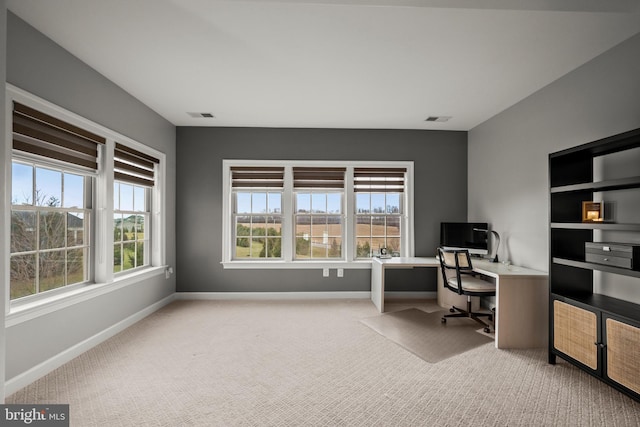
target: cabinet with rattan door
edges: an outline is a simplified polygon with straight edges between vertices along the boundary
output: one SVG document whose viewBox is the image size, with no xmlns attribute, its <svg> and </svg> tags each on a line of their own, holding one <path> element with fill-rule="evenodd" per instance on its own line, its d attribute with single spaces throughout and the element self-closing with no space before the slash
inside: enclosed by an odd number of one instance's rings
<svg viewBox="0 0 640 427">
<path fill-rule="evenodd" d="M 595 373 L 599 372 L 599 350 L 597 344 L 599 340 L 598 333 L 598 312 L 593 310 L 580 307 L 560 299 L 554 299 L 553 304 L 553 348 L 576 361 Z"/>
<path fill-rule="evenodd" d="M 553 308 L 552 351 L 613 386 L 637 399 L 640 399 L 640 337 L 640 322 L 628 318 L 624 318 L 571 299 L 555 296 L 552 303 Z"/>
<path fill-rule="evenodd" d="M 640 348 L 640 325 L 636 325 L 630 324 L 623 320 L 609 316 L 604 316 L 604 356 L 605 374 L 608 379 L 618 384 L 637 395 L 640 394 L 640 354 L 637 349 Z"/>
</svg>

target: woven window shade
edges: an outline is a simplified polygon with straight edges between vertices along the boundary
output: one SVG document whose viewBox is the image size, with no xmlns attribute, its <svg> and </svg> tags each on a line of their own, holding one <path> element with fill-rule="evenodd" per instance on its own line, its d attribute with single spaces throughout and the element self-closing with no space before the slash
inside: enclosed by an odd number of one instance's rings
<svg viewBox="0 0 640 427">
<path fill-rule="evenodd" d="M 284 167 L 238 167 L 231 167 L 231 178 L 232 188 L 284 188 Z"/>
<path fill-rule="evenodd" d="M 103 144 L 107 141 L 102 137 L 27 106 L 14 101 L 13 112 L 13 149 L 16 150 L 89 168 L 98 171 L 98 144 Z"/>
<path fill-rule="evenodd" d="M 323 168 L 321 167 L 293 167 L 293 183 L 294 189 L 311 189 L 315 188 L 326 189 L 344 189 L 344 177 L 346 168 L 332 167 Z"/>
<path fill-rule="evenodd" d="M 404 192 L 404 187 L 406 168 L 354 168 L 354 192 L 392 192 L 397 193 Z"/>
<path fill-rule="evenodd" d="M 158 159 L 118 143 L 116 143 L 114 153 L 114 178 L 119 181 L 150 187 L 154 186 L 155 180 L 154 174 L 155 164 L 159 163 Z"/>
</svg>

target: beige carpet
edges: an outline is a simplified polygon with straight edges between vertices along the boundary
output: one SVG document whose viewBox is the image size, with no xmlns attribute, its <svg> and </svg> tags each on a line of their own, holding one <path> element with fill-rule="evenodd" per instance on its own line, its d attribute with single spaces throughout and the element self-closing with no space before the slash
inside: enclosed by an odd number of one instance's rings
<svg viewBox="0 0 640 427">
<path fill-rule="evenodd" d="M 450 319 L 446 324 L 441 322 L 441 317 L 449 312 L 439 311 L 428 313 L 415 308 L 411 308 L 364 319 L 360 321 L 383 336 L 389 339 L 427 362 L 436 363 L 494 340 L 490 337 L 476 332 L 480 325 L 471 319 Z"/>
<path fill-rule="evenodd" d="M 162 309 L 6 399 L 8 403 L 69 403 L 72 427 L 109 426 L 511 426 L 640 426 L 640 404 L 566 363 L 548 365 L 546 349 L 499 351 L 490 342 L 435 364 L 427 363 L 359 322 L 378 313 L 370 301 L 178 301 Z M 407 309 L 413 305 L 387 303 L 388 311 Z M 415 306 L 424 311 L 438 310 L 433 304 Z"/>
</svg>

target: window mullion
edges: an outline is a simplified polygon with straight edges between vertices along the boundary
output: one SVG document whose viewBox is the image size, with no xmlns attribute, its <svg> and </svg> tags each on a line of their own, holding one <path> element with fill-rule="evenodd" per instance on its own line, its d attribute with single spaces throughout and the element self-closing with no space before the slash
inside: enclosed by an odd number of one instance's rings
<svg viewBox="0 0 640 427">
<path fill-rule="evenodd" d="M 101 151 L 99 157 L 100 165 L 98 179 L 95 180 L 96 192 L 94 213 L 96 221 L 93 243 L 94 252 L 93 256 L 95 261 L 93 274 L 95 282 L 100 283 L 111 283 L 113 280 L 114 247 L 113 224 L 114 212 L 113 208 L 114 204 L 114 188 L 113 169 L 107 166 L 113 164 L 114 154 L 114 141 L 109 139 Z"/>
<path fill-rule="evenodd" d="M 294 216 L 294 202 L 293 181 L 293 170 L 291 166 L 285 166 L 282 203 L 283 203 L 282 212 L 282 233 L 281 237 L 282 257 L 283 261 L 292 261 L 295 244 L 295 237 L 293 232 Z"/>
<path fill-rule="evenodd" d="M 345 204 L 344 209 L 342 214 L 344 226 L 343 235 L 343 254 L 346 261 L 351 263 L 355 258 L 354 250 L 356 243 L 355 198 L 355 194 L 353 190 L 353 166 L 347 166 L 345 174 L 345 180 L 344 195 L 343 199 Z"/>
</svg>

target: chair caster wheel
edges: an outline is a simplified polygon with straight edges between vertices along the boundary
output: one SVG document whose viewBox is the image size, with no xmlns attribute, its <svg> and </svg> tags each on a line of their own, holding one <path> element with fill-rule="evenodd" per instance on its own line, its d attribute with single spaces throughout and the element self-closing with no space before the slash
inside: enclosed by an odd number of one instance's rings
<svg viewBox="0 0 640 427">
<path fill-rule="evenodd" d="M 442 317 L 444 318 L 441 318 L 441 323 L 446 323 L 446 318 Z"/>
<path fill-rule="evenodd" d="M 450 307 L 449 312 L 454 313 L 455 313 L 455 309 L 451 308 Z"/>
<path fill-rule="evenodd" d="M 485 333 L 489 333 L 491 332 L 489 327 L 485 327 L 484 330 Z"/>
</svg>

